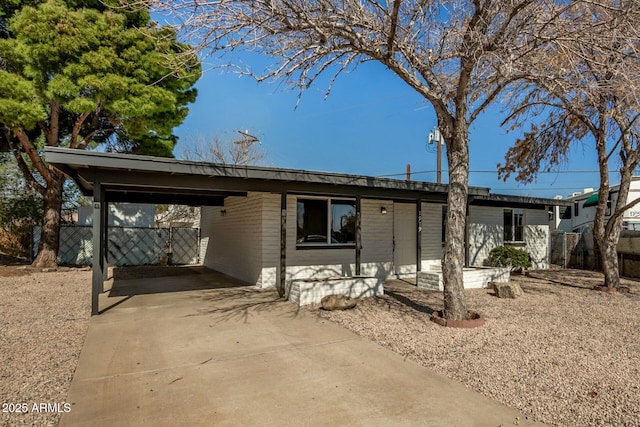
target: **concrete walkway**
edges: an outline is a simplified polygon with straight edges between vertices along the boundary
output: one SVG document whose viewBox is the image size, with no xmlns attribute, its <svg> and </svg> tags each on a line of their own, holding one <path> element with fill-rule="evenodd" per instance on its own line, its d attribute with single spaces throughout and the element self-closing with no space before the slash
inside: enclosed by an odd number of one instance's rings
<svg viewBox="0 0 640 427">
<path fill-rule="evenodd" d="M 60 426 L 448 426 L 466 426 L 533 425 L 521 414 L 414 363 L 357 335 L 278 298 L 276 292 L 255 290 L 216 273 L 197 269 L 196 274 L 120 281 L 101 301 L 102 308 L 113 307 L 92 319 L 67 400 L 73 409 L 62 416 Z M 163 289 L 163 293 L 149 293 L 152 288 Z"/>
</svg>

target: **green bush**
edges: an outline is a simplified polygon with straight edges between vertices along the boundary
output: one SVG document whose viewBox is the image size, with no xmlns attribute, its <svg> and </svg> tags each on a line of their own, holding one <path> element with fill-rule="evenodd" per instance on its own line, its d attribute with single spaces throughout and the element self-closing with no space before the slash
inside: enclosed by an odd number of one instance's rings
<svg viewBox="0 0 640 427">
<path fill-rule="evenodd" d="M 532 267 L 530 254 L 524 250 L 516 248 L 512 246 L 500 246 L 491 250 L 488 261 L 491 266 L 502 267 L 511 267 L 512 271 L 521 271 Z"/>
</svg>

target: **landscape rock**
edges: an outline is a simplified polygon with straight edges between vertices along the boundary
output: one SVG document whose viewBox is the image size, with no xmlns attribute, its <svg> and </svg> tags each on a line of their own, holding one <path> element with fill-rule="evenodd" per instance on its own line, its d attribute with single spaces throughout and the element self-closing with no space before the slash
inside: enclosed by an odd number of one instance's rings
<svg viewBox="0 0 640 427">
<path fill-rule="evenodd" d="M 489 282 L 489 286 L 493 288 L 497 297 L 500 298 L 510 298 L 514 299 L 519 297 L 523 295 L 523 292 L 520 286 L 517 282 Z"/>
<path fill-rule="evenodd" d="M 351 309 L 355 307 L 357 303 L 356 299 L 354 299 L 344 295 L 329 295 L 322 298 L 321 303 L 322 308 L 329 311 L 336 310 L 342 310 Z"/>
</svg>

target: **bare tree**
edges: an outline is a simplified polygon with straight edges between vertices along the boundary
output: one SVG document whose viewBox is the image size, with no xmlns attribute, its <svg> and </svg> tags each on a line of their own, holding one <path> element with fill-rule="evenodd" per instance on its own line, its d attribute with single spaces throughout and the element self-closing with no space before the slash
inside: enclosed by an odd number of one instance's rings
<svg viewBox="0 0 640 427">
<path fill-rule="evenodd" d="M 620 285 L 616 249 L 620 233 L 623 213 L 637 202 L 626 204 L 632 176 L 640 161 L 640 104 L 640 38 L 637 24 L 640 20 L 640 1 L 606 1 L 585 3 L 573 9 L 570 14 L 584 17 L 584 22 L 593 22 L 589 29 L 580 33 L 580 37 L 560 37 L 527 58 L 519 65 L 528 70 L 527 78 L 514 87 L 514 110 L 507 120 L 517 127 L 529 120 L 531 114 L 546 114 L 544 121 L 535 125 L 506 153 L 504 165 L 498 165 L 501 176 L 505 179 L 515 172 L 519 181 L 532 182 L 541 168 L 550 170 L 567 160 L 570 148 L 577 143 L 592 143 L 598 158 L 600 185 L 593 232 L 595 245 L 603 269 L 606 287 L 616 287 Z M 617 203 L 608 221 L 605 221 L 610 201 L 609 169 L 617 154 L 619 158 L 620 186 Z"/>
<path fill-rule="evenodd" d="M 245 149 L 244 145 L 237 142 L 244 142 L 242 134 L 235 140 L 223 139 L 216 135 L 208 137 L 202 134 L 195 135 L 188 135 L 180 139 L 179 148 L 177 156 L 186 160 L 218 163 L 236 165 L 241 165 L 246 163 L 250 165 L 259 165 L 265 160 L 267 152 L 260 143 L 252 143 L 247 145 L 245 160 Z"/>
<path fill-rule="evenodd" d="M 177 158 L 186 160 L 236 165 L 258 165 L 263 162 L 267 154 L 261 144 L 255 143 L 245 145 L 237 142 L 245 142 L 241 134 L 236 140 L 223 139 L 217 135 L 209 136 L 202 134 L 186 135 L 181 138 L 175 154 Z M 161 225 L 176 223 L 185 223 L 198 224 L 200 219 L 200 209 L 195 207 L 183 205 L 158 205 L 156 209 L 156 224 Z"/>
<path fill-rule="evenodd" d="M 446 147 L 449 175 L 449 183 L 446 237 L 442 262 L 444 281 L 444 317 L 452 319 L 465 319 L 468 315 L 464 292 L 462 271 L 465 261 L 465 225 L 467 210 L 469 163 L 469 127 L 487 107 L 493 104 L 505 88 L 517 78 L 512 63 L 555 37 L 556 27 L 553 22 L 558 19 L 564 8 L 571 8 L 574 3 L 546 0 L 472 0 L 404 0 L 258 0 L 249 2 L 238 0 L 175 0 L 154 3 L 177 16 L 171 20 L 184 23 L 183 29 L 191 41 L 212 53 L 232 53 L 243 50 L 263 53 L 273 59 L 273 65 L 262 72 L 244 68 L 238 70 L 259 80 L 279 79 L 299 88 L 301 92 L 313 84 L 320 75 L 328 73 L 333 79 L 367 61 L 378 61 L 421 95 L 433 106 Z M 225 61 L 232 66 L 236 57 L 232 55 Z"/>
</svg>

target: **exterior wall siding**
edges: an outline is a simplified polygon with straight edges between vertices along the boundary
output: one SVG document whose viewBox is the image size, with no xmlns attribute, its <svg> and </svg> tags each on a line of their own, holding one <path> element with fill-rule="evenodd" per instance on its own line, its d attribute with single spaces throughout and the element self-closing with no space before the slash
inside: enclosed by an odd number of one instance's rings
<svg viewBox="0 0 640 427">
<path fill-rule="evenodd" d="M 200 228 L 200 242 L 199 255 L 200 263 L 207 266 L 206 262 L 209 245 L 210 240 L 213 232 L 213 225 L 212 220 L 213 214 L 219 212 L 219 208 L 207 206 L 205 207 L 201 207 Z M 208 255 L 211 257 L 211 254 Z"/>
<path fill-rule="evenodd" d="M 530 253 L 532 260 L 533 268 L 549 268 L 549 253 L 550 235 L 548 222 L 548 213 L 544 210 L 526 210 L 525 217 L 526 223 L 525 232 L 526 250 Z"/>
<path fill-rule="evenodd" d="M 202 236 L 207 238 L 207 246 L 203 259 L 203 265 L 253 284 L 259 283 L 262 271 L 262 193 L 249 193 L 247 197 L 229 197 L 225 199 L 225 207 L 204 208 L 203 222 L 203 232 Z M 220 213 L 224 210 L 225 214 Z"/>
<path fill-rule="evenodd" d="M 469 266 L 484 266 L 491 250 L 496 247 L 504 245 L 503 237 L 504 225 L 503 212 L 505 208 L 498 207 L 470 206 L 469 241 Z M 531 254 L 533 268 L 548 268 L 549 228 L 548 214 L 546 210 L 540 210 L 524 209 L 525 217 L 524 244 L 523 249 Z"/>
<path fill-rule="evenodd" d="M 200 256 L 204 265 L 261 287 L 274 287 L 280 281 L 280 195 L 265 193 L 249 193 L 247 197 L 227 197 L 224 207 L 202 207 Z M 297 211 L 297 196 L 290 194 L 287 198 L 287 257 L 286 282 L 301 279 L 321 279 L 355 276 L 355 249 L 330 247 L 317 249 L 296 249 Z M 362 229 L 361 275 L 382 278 L 394 275 L 393 231 L 394 205 L 393 201 L 362 199 Z M 483 266 L 492 248 L 503 245 L 503 208 L 476 206 L 470 206 L 469 239 L 469 264 L 473 266 Z M 422 203 L 422 251 L 421 268 L 426 271 L 440 266 L 442 253 L 442 205 L 437 203 Z M 525 210 L 525 249 L 531 254 L 535 268 L 548 268 L 549 225 L 546 210 Z M 383 205 L 388 213 L 384 216 L 379 210 Z"/>
<path fill-rule="evenodd" d="M 421 270 L 429 270 L 432 265 L 440 266 L 442 257 L 442 204 L 430 203 L 422 203 L 422 221 L 421 244 Z"/>
<path fill-rule="evenodd" d="M 469 209 L 470 216 L 469 223 L 469 234 L 468 238 L 469 248 L 469 256 L 468 263 L 472 266 L 483 266 L 491 250 L 504 244 L 503 237 L 503 208 L 498 207 L 470 206 Z"/>
<path fill-rule="evenodd" d="M 361 256 L 361 274 L 365 276 L 371 276 L 383 278 L 390 277 L 393 273 L 393 217 L 394 213 L 392 201 L 386 201 L 366 199 L 361 199 L 361 237 L 362 241 Z M 381 214 L 381 207 L 386 207 L 387 214 Z"/>
<path fill-rule="evenodd" d="M 264 288 L 269 287 L 274 287 L 279 283 L 280 273 L 280 238 L 281 216 L 281 196 L 277 194 L 273 194 L 263 193 L 262 198 L 262 266 L 261 271 L 257 285 Z"/>
</svg>

